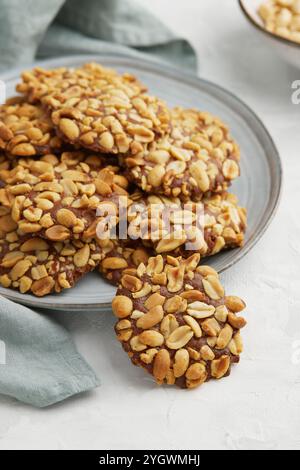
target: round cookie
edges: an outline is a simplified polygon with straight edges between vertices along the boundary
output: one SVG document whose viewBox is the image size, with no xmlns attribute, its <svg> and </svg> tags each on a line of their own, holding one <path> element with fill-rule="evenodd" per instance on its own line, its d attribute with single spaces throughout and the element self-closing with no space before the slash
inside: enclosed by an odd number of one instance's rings
<svg viewBox="0 0 300 470">
<path fill-rule="evenodd" d="M 237 197 L 232 194 L 224 192 L 220 194 L 204 197 L 201 202 L 188 202 L 184 203 L 178 198 L 168 198 L 163 196 L 149 195 L 138 191 L 129 196 L 133 202 L 128 209 L 128 237 L 142 239 L 145 245 L 152 248 L 157 254 L 164 253 L 186 257 L 195 252 L 200 253 L 202 257 L 213 255 L 223 250 L 242 246 L 247 223 L 246 216 L 246 210 L 238 205 Z"/>
<path fill-rule="evenodd" d="M 141 241 L 133 242 L 129 240 L 122 240 L 117 239 L 109 241 L 105 248 L 105 254 L 99 265 L 99 271 L 104 277 L 106 279 L 117 287 L 123 274 L 128 274 L 135 273 L 136 268 L 142 263 L 146 264 L 149 258 L 154 254 L 152 249 L 144 247 Z"/>
<path fill-rule="evenodd" d="M 5 234 L 1 233 L 0 246 L 0 283 L 3 287 L 16 289 L 23 293 L 31 293 L 39 297 L 44 296 L 53 292 L 59 292 L 65 289 L 73 287 L 82 276 L 91 271 L 98 265 L 103 255 L 102 250 L 95 240 L 89 240 L 85 242 L 78 240 L 74 240 L 70 242 L 50 242 L 44 239 L 37 237 L 20 236 L 15 230 Z"/>
<path fill-rule="evenodd" d="M 38 100 L 51 111 L 51 117 L 58 134 L 66 141 L 94 151 L 116 154 L 130 152 L 136 153 L 140 151 L 150 142 L 154 141 L 157 136 L 165 133 L 169 127 L 169 112 L 164 103 L 155 97 L 144 94 L 145 87 L 130 75 L 120 75 L 96 64 L 87 64 L 76 69 L 64 69 L 50 70 L 36 69 L 23 75 L 23 83 L 17 87 L 18 91 L 28 94 L 31 100 Z"/>
<path fill-rule="evenodd" d="M 240 152 L 237 143 L 231 138 L 227 126 L 219 119 L 210 114 L 193 110 L 176 109 L 172 111 L 171 128 L 170 133 L 149 144 L 140 151 L 120 157 L 120 163 L 127 168 L 127 173 L 128 178 L 146 192 L 164 195 L 170 197 L 178 197 L 183 200 L 190 200 L 199 201 L 207 192 L 221 192 L 227 189 L 233 180 L 239 176 L 240 172 L 239 166 Z"/>
<path fill-rule="evenodd" d="M 137 268 L 135 275 L 123 274 L 117 294 L 112 303 L 113 310 L 118 319 L 115 329 L 118 339 L 134 364 L 142 367 L 153 376 L 158 384 L 176 385 L 182 388 L 194 388 L 213 378 L 218 379 L 229 375 L 233 363 L 239 362 L 239 356 L 243 349 L 240 330 L 247 322 L 236 314 L 245 308 L 244 302 L 237 297 L 226 297 L 217 273 L 209 266 L 198 266 L 200 256 L 196 254 L 187 259 L 159 256 L 150 259 L 146 265 L 142 264 Z"/>
<path fill-rule="evenodd" d="M 7 100 L 6 104 L 0 106 L 0 148 L 13 156 L 19 157 L 41 155 L 52 153 L 56 153 L 62 150 L 63 141 L 57 136 L 52 122 L 49 116 L 43 108 L 38 104 L 32 104 L 28 103 L 21 97 L 17 97 Z"/>
<path fill-rule="evenodd" d="M 6 183 L 6 187 L 0 193 L 0 202 L 7 207 L 11 208 L 12 219 L 17 223 L 20 233 L 38 234 L 38 236 L 55 241 L 61 241 L 73 238 L 90 238 L 96 235 L 96 229 L 100 220 L 106 220 L 106 215 L 111 213 L 110 223 L 115 224 L 117 220 L 120 196 L 124 196 L 123 200 L 127 203 L 127 179 L 118 173 L 118 166 L 105 165 L 105 161 L 100 155 L 88 155 L 83 152 L 64 152 L 61 156 L 47 155 L 38 160 L 30 159 L 19 159 L 16 166 L 10 171 L 1 171 L 0 175 Z"/>
</svg>

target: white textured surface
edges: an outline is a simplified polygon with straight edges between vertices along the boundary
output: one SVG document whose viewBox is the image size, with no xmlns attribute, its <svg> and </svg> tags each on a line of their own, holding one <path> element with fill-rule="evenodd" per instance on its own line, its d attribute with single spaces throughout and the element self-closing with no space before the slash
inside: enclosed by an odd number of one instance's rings
<svg viewBox="0 0 300 470">
<path fill-rule="evenodd" d="M 245 350 L 240 364 L 233 368 L 232 375 L 221 382 L 211 382 L 199 389 L 191 392 L 156 387 L 143 371 L 132 366 L 113 336 L 113 316 L 66 314 L 60 317 L 73 334 L 79 349 L 102 379 L 102 386 L 93 392 L 73 399 L 47 410 L 36 410 L 6 398 L 0 398 L 0 449 L 116 449 L 218 449 L 300 449 L 300 353 L 293 349 L 293 343 L 300 340 L 300 226 L 299 218 L 300 130 L 300 106 L 291 104 L 291 82 L 300 78 L 298 72 L 270 54 L 243 19 L 235 0 L 151 0 L 151 6 L 169 25 L 192 41 L 198 52 L 202 76 L 218 83 L 234 92 L 251 106 L 265 122 L 281 152 L 285 173 L 285 185 L 281 207 L 272 225 L 258 246 L 234 268 L 222 276 L 227 292 L 239 295 L 246 300 L 249 325 L 244 331 Z"/>
</svg>

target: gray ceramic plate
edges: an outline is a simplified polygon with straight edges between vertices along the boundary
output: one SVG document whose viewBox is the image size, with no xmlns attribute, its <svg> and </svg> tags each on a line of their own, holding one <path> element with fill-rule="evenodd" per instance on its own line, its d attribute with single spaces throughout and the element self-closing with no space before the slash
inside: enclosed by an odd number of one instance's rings
<svg viewBox="0 0 300 470">
<path fill-rule="evenodd" d="M 272 139 L 262 123 L 258 118 L 244 103 L 227 91 L 214 84 L 190 75 L 186 75 L 175 69 L 149 61 L 117 56 L 75 56 L 71 57 L 49 60 L 39 64 L 47 68 L 62 66 L 74 66 L 94 60 L 123 72 L 127 71 L 136 75 L 148 86 L 152 94 L 160 96 L 171 106 L 196 107 L 213 113 L 219 116 L 230 126 L 233 136 L 240 143 L 242 154 L 241 172 L 242 176 L 232 187 L 232 191 L 238 195 L 241 204 L 248 208 L 248 229 L 246 237 L 246 242 L 243 248 L 225 252 L 208 259 L 207 263 L 214 267 L 217 271 L 221 272 L 229 268 L 237 262 L 251 250 L 265 231 L 274 215 L 279 202 L 282 174 L 280 157 Z M 4 288 L 0 288 L 0 294 L 21 303 L 41 308 L 68 310 L 96 310 L 108 307 L 114 294 L 115 290 L 96 273 L 90 273 L 74 288 L 57 295 L 50 295 L 40 299 L 33 296 L 12 291 Z M 13 95 L 19 70 L 4 77 L 8 87 L 8 96 Z"/>
</svg>

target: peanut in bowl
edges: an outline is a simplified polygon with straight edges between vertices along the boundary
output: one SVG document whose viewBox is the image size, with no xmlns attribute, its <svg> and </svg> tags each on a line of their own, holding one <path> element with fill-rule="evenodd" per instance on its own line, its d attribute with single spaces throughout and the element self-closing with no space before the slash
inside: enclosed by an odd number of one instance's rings
<svg viewBox="0 0 300 470">
<path fill-rule="evenodd" d="M 262 39 L 269 43 L 271 47 L 291 65 L 300 69 L 300 4 L 299 0 L 239 0 L 239 4 L 245 17 L 259 33 Z"/>
</svg>

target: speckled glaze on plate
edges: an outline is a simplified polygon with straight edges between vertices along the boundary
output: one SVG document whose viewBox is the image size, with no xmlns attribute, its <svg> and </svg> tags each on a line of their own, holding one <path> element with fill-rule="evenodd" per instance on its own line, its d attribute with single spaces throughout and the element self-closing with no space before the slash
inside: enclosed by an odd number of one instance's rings
<svg viewBox="0 0 300 470">
<path fill-rule="evenodd" d="M 241 148 L 241 176 L 232 186 L 231 191 L 238 195 L 240 203 L 248 208 L 248 227 L 245 244 L 241 249 L 230 250 L 209 258 L 205 262 L 220 272 L 230 268 L 249 252 L 259 240 L 269 225 L 277 209 L 281 193 L 282 171 L 279 154 L 270 135 L 262 123 L 249 107 L 236 97 L 217 85 L 153 61 L 129 58 L 124 56 L 86 56 L 82 55 L 49 60 L 34 64 L 49 68 L 65 66 L 73 67 L 93 60 L 123 72 L 129 72 L 139 77 L 149 88 L 150 92 L 162 98 L 171 106 L 195 107 L 216 114 L 230 126 L 233 137 L 237 140 Z M 60 294 L 49 295 L 43 298 L 39 298 L 1 287 L 0 294 L 20 303 L 34 307 L 70 311 L 98 310 L 109 308 L 116 289 L 103 280 L 98 273 L 94 272 L 87 275 L 73 289 L 67 290 Z M 12 97 L 20 70 L 16 70 L 0 77 L 7 85 L 7 95 Z"/>
</svg>

